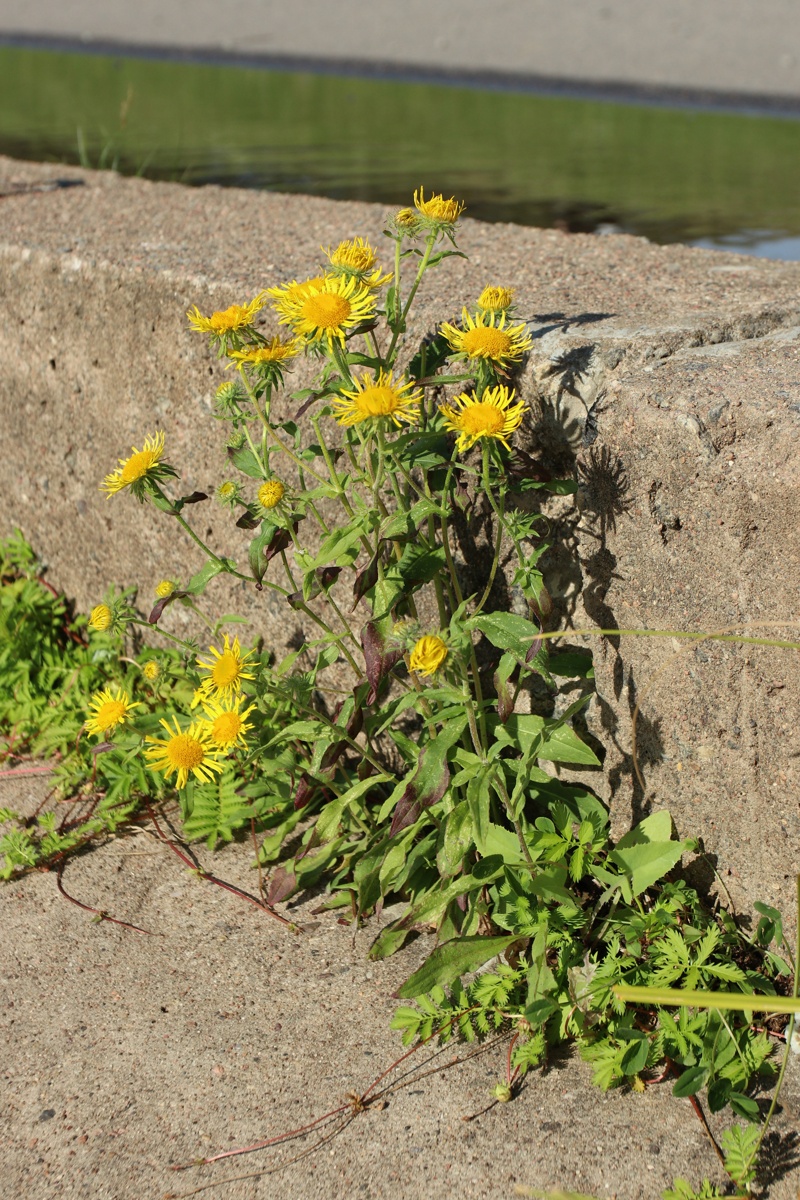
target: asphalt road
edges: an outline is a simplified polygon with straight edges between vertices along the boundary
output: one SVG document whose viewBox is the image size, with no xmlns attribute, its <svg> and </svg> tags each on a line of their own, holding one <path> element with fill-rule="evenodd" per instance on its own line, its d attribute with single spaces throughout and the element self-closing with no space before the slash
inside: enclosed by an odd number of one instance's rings
<svg viewBox="0 0 800 1200">
<path fill-rule="evenodd" d="M 136 0 L 26 0 L 0 0 L 0 41 L 33 41 L 45 44 L 134 48 L 151 52 L 233 56 L 377 69 L 381 66 L 423 74 L 448 72 L 455 75 L 562 81 L 599 89 L 708 92 L 748 98 L 774 97 L 800 101 L 800 5 L 797 0 L 288 0 Z"/>
</svg>

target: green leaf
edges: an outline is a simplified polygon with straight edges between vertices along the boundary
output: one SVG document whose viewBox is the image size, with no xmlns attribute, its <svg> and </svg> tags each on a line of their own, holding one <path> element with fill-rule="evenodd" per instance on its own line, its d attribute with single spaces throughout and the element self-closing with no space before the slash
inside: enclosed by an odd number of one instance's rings
<svg viewBox="0 0 800 1200">
<path fill-rule="evenodd" d="M 263 479 L 264 471 L 262 464 L 257 459 L 251 450 L 246 445 L 236 450 L 228 448 L 228 455 L 231 462 L 235 466 L 244 474 L 250 477 Z"/>
<path fill-rule="evenodd" d="M 202 595 L 209 581 L 227 569 L 227 564 L 219 560 L 209 560 L 190 580 L 186 586 L 185 591 L 192 595 Z"/>
<path fill-rule="evenodd" d="M 268 564 L 264 556 L 264 552 L 276 531 L 277 526 L 265 519 L 261 524 L 260 532 L 251 540 L 248 551 L 250 569 L 256 579 L 260 584 L 266 571 Z"/>
<path fill-rule="evenodd" d="M 630 1042 L 623 1055 L 619 1064 L 626 1075 L 637 1075 L 646 1065 L 650 1046 L 648 1038 L 644 1033 L 634 1030 L 626 1030 L 626 1034 L 633 1035 L 628 1038 Z"/>
<path fill-rule="evenodd" d="M 445 986 L 466 972 L 473 970 L 502 952 L 516 939 L 516 934 L 490 937 L 475 936 L 455 939 L 437 947 L 419 969 L 409 977 L 396 993 L 399 998 L 412 998 L 429 993 L 436 985 Z"/>
<path fill-rule="evenodd" d="M 325 842 L 335 835 L 339 824 L 346 810 L 375 786 L 389 780 L 390 776 L 386 774 L 377 774 L 356 783 L 342 794 L 333 800 L 328 802 L 316 822 L 315 831 L 321 842 Z"/>
<path fill-rule="evenodd" d="M 704 1085 L 708 1075 L 708 1068 L 704 1066 L 695 1066 L 687 1069 L 682 1073 L 672 1088 L 672 1093 L 677 1097 L 688 1097 L 697 1093 Z"/>
<path fill-rule="evenodd" d="M 443 877 L 452 876 L 462 867 L 464 856 L 473 843 L 473 820 L 468 801 L 462 801 L 454 807 L 443 822 L 440 846 L 437 855 L 437 867 Z"/>
<path fill-rule="evenodd" d="M 479 629 L 491 644 L 500 649 L 514 653 L 521 661 L 525 662 L 526 656 L 542 631 L 536 625 L 522 617 L 512 613 L 495 612 L 490 614 L 480 614 L 469 619 L 465 624 L 465 629 Z"/>
</svg>

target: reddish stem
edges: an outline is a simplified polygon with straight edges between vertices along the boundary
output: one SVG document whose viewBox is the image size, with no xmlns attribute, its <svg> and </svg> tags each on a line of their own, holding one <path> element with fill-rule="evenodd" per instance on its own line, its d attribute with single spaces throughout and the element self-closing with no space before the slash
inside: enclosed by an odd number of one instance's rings
<svg viewBox="0 0 800 1200">
<path fill-rule="evenodd" d="M 224 881 L 202 868 L 178 847 L 161 829 L 149 804 L 146 808 L 160 840 L 171 849 L 182 862 L 203 880 L 213 884 L 250 903 L 272 917 L 277 921 L 294 932 L 301 932 L 296 924 L 280 915 L 266 902 L 253 896 L 236 886 Z"/>
<path fill-rule="evenodd" d="M 57 871 L 57 887 L 61 894 L 69 901 L 84 910 L 96 914 L 101 920 L 110 922 L 131 930 L 152 936 L 151 932 L 135 925 L 112 917 L 107 912 L 81 902 L 67 892 L 63 886 L 62 877 L 65 864 L 61 862 Z"/>
</svg>

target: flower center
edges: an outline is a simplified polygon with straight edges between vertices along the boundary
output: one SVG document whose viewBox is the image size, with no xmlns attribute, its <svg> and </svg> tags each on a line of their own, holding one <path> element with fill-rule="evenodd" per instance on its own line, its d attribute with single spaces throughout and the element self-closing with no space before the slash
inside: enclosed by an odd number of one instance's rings
<svg viewBox="0 0 800 1200">
<path fill-rule="evenodd" d="M 120 480 L 122 485 L 128 485 L 142 478 L 158 459 L 158 455 L 151 450 L 145 449 L 134 453 L 125 463 L 120 472 Z"/>
<path fill-rule="evenodd" d="M 462 341 L 465 351 L 469 357 L 499 358 L 508 352 L 511 345 L 511 338 L 505 331 L 489 326 L 479 326 L 464 333 Z"/>
<path fill-rule="evenodd" d="M 478 403 L 465 408 L 458 418 L 458 424 L 463 431 L 475 437 L 487 435 L 492 437 L 502 430 L 505 422 L 505 416 L 502 410 L 492 405 L 484 403 Z"/>
<path fill-rule="evenodd" d="M 303 316 L 315 327 L 325 329 L 332 329 L 341 326 L 350 316 L 352 307 L 349 300 L 340 295 L 332 293 L 318 293 L 307 298 L 303 305 Z"/>
<path fill-rule="evenodd" d="M 108 700 L 102 704 L 97 711 L 96 720 L 97 725 L 104 730 L 110 729 L 125 719 L 126 711 L 126 706 L 124 702 L 120 700 Z"/>
<path fill-rule="evenodd" d="M 241 325 L 249 323 L 249 315 L 246 309 L 239 305 L 232 305 L 227 309 L 221 312 L 214 312 L 208 321 L 216 332 L 223 332 L 234 329 Z"/>
<path fill-rule="evenodd" d="M 269 480 L 264 483 L 258 491 L 258 498 L 260 503 L 264 509 L 270 509 L 276 506 L 283 497 L 285 490 L 283 483 L 279 480 Z"/>
<path fill-rule="evenodd" d="M 206 754 L 203 744 L 196 738 L 185 732 L 172 737 L 166 747 L 166 754 L 171 766 L 179 769 L 192 770 L 202 763 Z"/>
<path fill-rule="evenodd" d="M 371 386 L 366 388 L 354 398 L 354 403 L 359 412 L 365 416 L 381 416 L 388 415 L 396 411 L 399 406 L 399 397 L 393 388 L 384 385 L 382 386 Z"/>
<path fill-rule="evenodd" d="M 217 660 L 212 668 L 211 675 L 213 682 L 217 688 L 224 688 L 229 686 L 239 678 L 241 671 L 239 659 L 227 650 Z"/>
<path fill-rule="evenodd" d="M 243 722 L 239 714 L 235 712 L 225 712 L 216 717 L 212 725 L 212 735 L 215 741 L 222 743 L 230 743 L 235 742 L 241 731 Z"/>
</svg>

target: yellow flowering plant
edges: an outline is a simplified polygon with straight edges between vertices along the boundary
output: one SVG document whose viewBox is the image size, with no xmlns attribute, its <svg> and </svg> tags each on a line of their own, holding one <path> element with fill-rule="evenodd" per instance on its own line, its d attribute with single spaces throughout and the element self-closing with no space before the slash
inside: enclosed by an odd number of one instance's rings
<svg viewBox="0 0 800 1200">
<path fill-rule="evenodd" d="M 394 1023 L 406 1039 L 486 1033 L 491 1020 L 516 1020 L 513 1079 L 540 1061 L 549 1042 L 574 1038 L 595 1064 L 599 1083 L 634 1081 L 665 1057 L 688 1071 L 694 1064 L 690 1045 L 729 1036 L 710 1020 L 687 1038 L 654 1015 L 651 1038 L 611 993 L 616 981 L 646 984 L 658 955 L 665 971 L 681 960 L 684 927 L 703 937 L 715 922 L 691 887 L 665 879 L 694 844 L 676 838 L 667 814 L 654 814 L 614 846 L 605 805 L 586 787 L 561 781 L 553 766 L 600 768 L 600 761 L 572 722 L 592 697 L 591 653 L 551 651 L 553 606 L 539 564 L 547 545 L 539 493 L 573 493 L 576 480 L 559 480 L 520 446 L 527 414 L 518 379 L 532 339 L 526 322 L 513 315 L 514 289 L 496 280 L 412 345 L 410 313 L 427 274 L 455 254 L 463 203 L 419 190 L 385 227 L 393 252 L 388 265 L 363 237 L 327 248 L 317 276 L 272 284 L 250 301 L 205 316 L 195 307 L 188 314 L 190 329 L 204 334 L 234 373 L 217 390 L 214 418 L 227 428 L 224 473 L 204 491 L 177 497 L 166 431 L 153 431 L 100 484 L 115 503 L 127 489 L 177 522 L 206 558 L 188 582 L 164 577 L 147 619 L 110 598 L 91 611 L 91 637 L 118 639 L 144 625 L 176 646 L 184 688 L 163 693 L 161 667 L 145 660 L 136 677 L 93 695 L 84 726 L 147 776 L 159 797 L 176 789 L 186 838 L 226 839 L 245 827 L 258 841 L 257 865 L 271 870 L 265 901 L 271 907 L 325 877 L 329 903 L 360 923 L 383 904 L 403 900 L 404 911 L 375 937 L 372 957 L 391 955 L 419 928 L 435 929 L 436 946 L 398 994 L 424 1004 L 399 1010 Z M 277 662 L 261 644 L 245 646 L 204 609 L 207 584 L 221 574 L 265 594 L 303 627 L 303 643 Z M 703 1082 L 718 1083 L 715 1099 L 747 1113 L 745 1089 L 767 1060 L 769 1047 L 731 1020 L 727 1075 L 706 1063 Z M 186 515 L 211 495 L 250 543 L 239 558 L 210 547 Z M 163 617 L 175 603 L 187 606 L 210 629 L 207 650 L 170 632 Z M 710 947 L 697 978 L 732 978 L 719 964 L 739 936 L 733 923 Z M 777 913 L 761 939 L 762 968 L 774 979 L 784 971 Z M 460 985 L 459 976 L 514 947 L 492 985 Z M 294 417 L 285 417 L 287 378 L 304 356 L 317 368 L 313 386 L 288 392 Z M 259 313 L 273 328 L 265 335 L 255 324 Z"/>
</svg>

